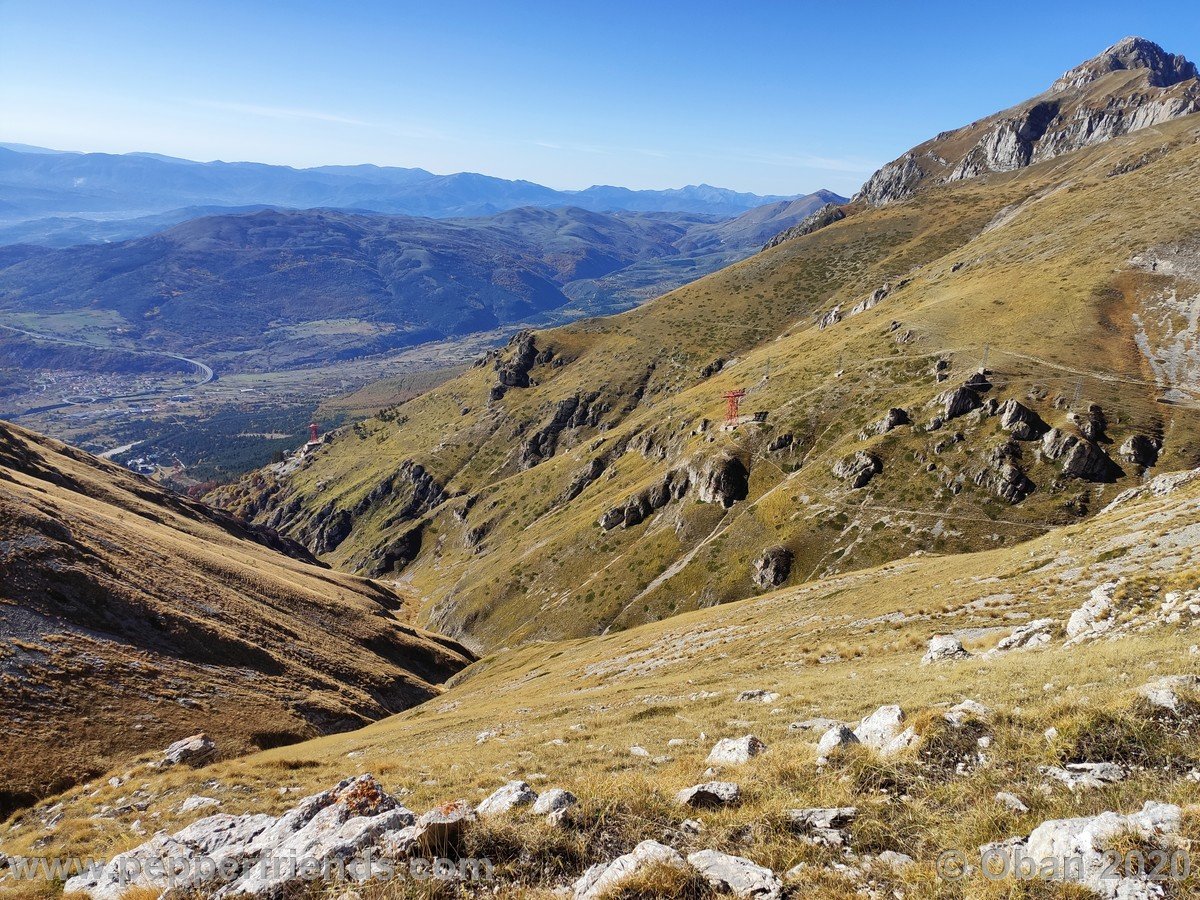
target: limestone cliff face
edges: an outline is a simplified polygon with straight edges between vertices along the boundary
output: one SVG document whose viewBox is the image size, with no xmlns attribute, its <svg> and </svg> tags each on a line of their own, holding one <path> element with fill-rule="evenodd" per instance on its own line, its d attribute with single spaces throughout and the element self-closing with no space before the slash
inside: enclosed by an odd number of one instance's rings
<svg viewBox="0 0 1200 900">
<path fill-rule="evenodd" d="M 857 198 L 875 206 L 906 199 L 923 187 L 1020 169 L 1069 152 L 1200 111 L 1200 80 L 1195 65 L 1180 55 L 1167 54 L 1159 45 L 1133 36 L 1120 41 L 1096 57 L 1066 72 L 1047 92 L 1020 105 L 954 131 L 945 132 L 880 168 L 866 183 Z"/>
</svg>

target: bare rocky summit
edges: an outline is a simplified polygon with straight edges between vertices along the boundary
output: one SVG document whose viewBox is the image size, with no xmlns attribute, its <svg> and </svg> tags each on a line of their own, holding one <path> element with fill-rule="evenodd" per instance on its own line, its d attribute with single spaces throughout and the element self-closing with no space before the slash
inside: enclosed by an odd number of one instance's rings
<svg viewBox="0 0 1200 900">
<path fill-rule="evenodd" d="M 1200 111 L 1200 86 L 1195 65 L 1180 55 L 1170 54 L 1151 41 L 1130 36 L 1061 76 L 1047 92 L 1019 105 L 959 129 L 940 134 L 877 170 L 854 199 L 878 206 L 905 199 L 926 186 L 975 178 L 989 173 L 1013 171 L 1132 132 Z"/>
</svg>

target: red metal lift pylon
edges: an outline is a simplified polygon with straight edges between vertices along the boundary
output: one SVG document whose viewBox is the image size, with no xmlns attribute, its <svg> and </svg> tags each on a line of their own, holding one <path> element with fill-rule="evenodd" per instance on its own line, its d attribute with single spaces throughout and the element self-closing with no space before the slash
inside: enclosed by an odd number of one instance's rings
<svg viewBox="0 0 1200 900">
<path fill-rule="evenodd" d="M 723 396 L 727 403 L 726 422 L 733 425 L 739 417 L 740 403 L 741 399 L 746 395 L 746 389 L 736 389 L 724 393 Z"/>
</svg>

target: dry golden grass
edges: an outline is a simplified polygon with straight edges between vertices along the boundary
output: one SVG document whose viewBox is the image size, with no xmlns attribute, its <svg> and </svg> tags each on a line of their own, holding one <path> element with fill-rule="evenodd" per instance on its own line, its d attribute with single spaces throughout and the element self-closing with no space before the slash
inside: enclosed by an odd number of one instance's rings
<svg viewBox="0 0 1200 900">
<path fill-rule="evenodd" d="M 1194 721 L 1153 712 L 1135 694 L 1140 683 L 1160 675 L 1196 671 L 1196 630 L 1169 625 L 1064 649 L 1060 640 L 1043 650 L 929 666 L 917 665 L 929 635 L 991 626 L 991 612 L 1005 610 L 1005 631 L 1031 617 L 1063 617 L 1086 597 L 1091 582 L 1170 567 L 1161 589 L 1190 580 L 1199 563 L 1183 545 L 1200 522 L 1200 485 L 1190 484 L 1163 498 L 1129 502 L 1105 516 L 1018 547 L 962 556 L 919 558 L 596 638 L 528 646 L 490 656 L 468 670 L 437 700 L 354 733 L 332 736 L 192 771 L 139 775 L 118 789 L 100 782 L 64 796 L 65 822 L 44 833 L 36 810 L 17 818 L 4 852 L 55 854 L 107 855 L 129 846 L 131 813 L 86 823 L 92 810 L 136 789 L 148 791 L 158 827 L 171 831 L 198 815 L 178 816 L 178 804 L 191 793 L 218 796 L 222 812 L 281 812 L 301 797 L 359 772 L 372 772 L 417 812 L 459 797 L 476 802 L 510 778 L 525 778 L 538 789 L 565 786 L 582 800 L 566 827 L 556 830 L 528 812 L 486 822 L 472 832 L 465 852 L 495 859 L 503 896 L 539 896 L 647 838 L 667 842 L 685 853 L 708 847 L 748 857 L 781 873 L 805 862 L 790 897 L 849 897 L 850 881 L 829 868 L 839 854 L 807 844 L 790 830 L 787 810 L 800 807 L 857 805 L 849 841 L 858 853 L 904 852 L 919 861 L 909 869 L 873 875 L 917 897 L 976 898 L 1073 896 L 1039 884 L 950 883 L 936 879 L 932 862 L 944 848 L 973 852 L 983 843 L 1028 832 L 1047 819 L 1138 809 L 1147 800 L 1200 804 L 1200 785 L 1186 777 L 1198 744 Z M 919 749 L 885 761 L 861 748 L 818 766 L 811 736 L 787 726 L 815 715 L 851 721 L 893 701 L 902 705 L 922 739 Z M 705 757 L 718 738 L 748 733 L 762 737 L 770 750 L 745 766 L 722 768 L 717 776 L 740 782 L 745 800 L 737 808 L 697 812 L 676 806 L 673 795 L 688 785 L 709 779 Z M 1132 767 L 1128 779 L 1092 792 L 1043 791 L 1038 766 L 1111 759 Z M 985 720 L 952 730 L 940 713 L 965 698 L 977 699 L 994 711 Z M 808 662 L 813 647 L 861 647 L 861 656 L 815 665 Z M 435 896 L 442 888 L 393 885 L 368 898 Z M 781 694 L 772 704 L 734 702 L 739 690 L 762 687 Z M 993 800 L 997 790 L 1017 792 L 1030 811 L 1016 814 Z M 659 762 L 629 754 L 633 744 L 672 758 Z M 991 736 L 984 764 L 975 759 L 977 736 Z M 680 829 L 687 817 L 704 823 L 700 836 Z M 1185 837 L 1196 838 L 1197 814 L 1185 818 Z M 1146 541 L 1149 529 L 1178 540 Z M 1108 553 L 1116 545 L 1131 547 L 1117 558 Z"/>
</svg>

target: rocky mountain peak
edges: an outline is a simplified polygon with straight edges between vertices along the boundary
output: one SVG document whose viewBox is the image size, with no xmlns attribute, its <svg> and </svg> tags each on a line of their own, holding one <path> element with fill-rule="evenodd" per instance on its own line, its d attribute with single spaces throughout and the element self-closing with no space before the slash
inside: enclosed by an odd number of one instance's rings
<svg viewBox="0 0 1200 900">
<path fill-rule="evenodd" d="M 1113 71 L 1147 69 L 1149 86 L 1164 88 L 1199 76 L 1196 66 L 1182 55 L 1168 53 L 1156 43 L 1140 37 L 1130 36 L 1114 44 L 1095 57 L 1066 72 L 1052 87 L 1052 91 L 1059 92 L 1082 87 Z"/>
<path fill-rule="evenodd" d="M 1140 37 L 1127 37 L 1063 75 L 1046 93 L 959 129 L 942 133 L 882 167 L 867 182 L 856 198 L 876 206 L 908 198 L 925 187 L 999 172 L 1012 171 L 1175 118 L 1200 112 L 1200 81 L 1196 66 L 1181 55 L 1169 54 L 1156 44 Z M 1146 70 L 1146 80 L 1132 79 L 1127 82 L 1097 84 L 1106 74 L 1123 71 Z"/>
</svg>

